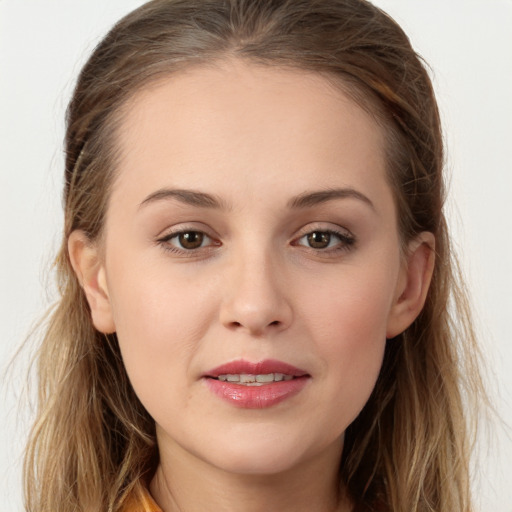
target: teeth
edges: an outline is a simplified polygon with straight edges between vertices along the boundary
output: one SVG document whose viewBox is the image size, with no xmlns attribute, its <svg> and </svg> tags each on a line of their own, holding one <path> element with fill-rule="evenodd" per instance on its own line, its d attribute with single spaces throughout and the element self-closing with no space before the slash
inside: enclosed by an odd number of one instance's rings
<svg viewBox="0 0 512 512">
<path fill-rule="evenodd" d="M 251 385 L 255 386 L 260 385 L 266 383 L 292 380 L 294 376 L 280 373 L 272 373 L 268 374 L 261 374 L 257 375 L 249 374 L 227 374 L 218 376 L 218 380 L 242 384 L 251 386 Z"/>
<path fill-rule="evenodd" d="M 255 381 L 261 383 L 271 382 L 275 380 L 276 381 L 281 379 L 276 378 L 278 374 L 265 374 L 263 375 L 256 375 L 255 377 Z"/>
</svg>

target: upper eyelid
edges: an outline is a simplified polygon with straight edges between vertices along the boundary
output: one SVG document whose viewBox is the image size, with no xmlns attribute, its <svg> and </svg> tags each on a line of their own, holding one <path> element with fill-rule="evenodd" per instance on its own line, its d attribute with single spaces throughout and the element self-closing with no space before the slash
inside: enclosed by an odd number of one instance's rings
<svg viewBox="0 0 512 512">
<path fill-rule="evenodd" d="M 206 237 L 213 240 L 213 237 L 211 236 L 207 233 L 203 231 L 195 229 L 183 229 L 185 230 L 180 230 L 166 234 L 161 237 L 160 236 L 158 240 L 171 239 L 175 238 L 182 234 L 189 233 L 200 233 L 204 235 Z"/>
<path fill-rule="evenodd" d="M 293 239 L 295 239 L 308 234 L 316 231 L 321 232 L 330 232 L 336 234 L 342 235 L 346 234 L 347 236 L 354 237 L 354 235 L 351 230 L 338 224 L 329 222 L 315 222 L 309 223 L 297 230 L 295 235 L 293 235 Z"/>
<path fill-rule="evenodd" d="M 164 236 L 168 234 L 177 234 L 185 232 L 201 232 L 209 236 L 217 237 L 216 231 L 201 222 L 191 221 L 190 223 L 184 222 L 161 230 L 157 237 Z M 352 234 L 351 230 L 346 227 L 336 223 L 325 221 L 315 221 L 307 223 L 295 230 L 294 237 L 301 233 L 306 234 L 315 231 L 332 231 L 336 232 L 340 231 L 348 234 Z"/>
<path fill-rule="evenodd" d="M 182 234 L 191 232 L 203 234 L 210 242 L 205 247 L 199 247 L 195 249 L 182 249 L 190 252 L 199 250 L 200 249 L 204 249 L 209 247 L 221 245 L 220 241 L 214 237 L 203 231 L 196 229 L 181 229 L 174 232 L 169 232 L 169 233 L 157 238 L 157 242 L 162 243 L 168 243 L 170 244 L 171 240 L 176 239 Z M 181 248 L 175 247 L 179 250 Z"/>
<path fill-rule="evenodd" d="M 213 231 L 214 230 L 209 229 L 201 223 L 201 226 L 194 226 L 190 224 L 184 223 L 176 226 L 166 228 L 159 233 L 156 237 L 157 240 L 160 240 L 164 238 L 170 238 L 179 234 L 189 232 L 197 232 L 202 233 L 212 239 L 217 238 Z"/>
<path fill-rule="evenodd" d="M 315 230 L 310 230 L 296 237 L 292 241 L 293 246 L 299 241 L 310 234 L 316 232 L 323 233 L 327 233 L 336 237 L 343 243 L 352 243 L 356 241 L 356 237 L 349 232 L 344 233 L 344 232 L 338 230 L 328 229 L 313 229 Z"/>
<path fill-rule="evenodd" d="M 316 231 L 321 232 L 329 232 L 336 235 L 356 238 L 350 229 L 339 224 L 326 221 L 314 221 L 308 223 L 297 229 L 293 235 L 288 239 L 292 242 L 308 234 Z M 195 226 L 195 221 L 188 223 L 184 222 L 175 226 L 169 227 L 161 231 L 155 238 L 158 241 L 175 237 L 182 233 L 191 232 L 197 232 L 202 233 L 210 239 L 220 241 L 221 236 L 208 226 L 199 221 Z"/>
<path fill-rule="evenodd" d="M 311 229 L 313 230 L 308 230 L 302 233 L 298 236 L 295 238 L 303 238 L 303 237 L 313 233 L 326 233 L 334 235 L 341 237 L 349 238 L 353 238 L 354 236 L 350 231 L 342 229 Z"/>
</svg>

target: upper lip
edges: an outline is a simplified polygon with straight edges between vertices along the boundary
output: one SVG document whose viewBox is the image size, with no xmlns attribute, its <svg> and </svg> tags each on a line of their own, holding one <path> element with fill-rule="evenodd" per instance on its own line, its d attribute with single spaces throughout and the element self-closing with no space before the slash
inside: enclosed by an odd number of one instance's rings
<svg viewBox="0 0 512 512">
<path fill-rule="evenodd" d="M 240 374 L 261 375 L 273 373 L 279 373 L 296 377 L 307 376 L 307 372 L 290 364 L 277 360 L 269 359 L 257 362 L 253 362 L 241 359 L 223 364 L 210 370 L 204 374 L 204 377 L 218 378 L 219 375 L 225 375 L 229 374 L 233 375 Z"/>
</svg>

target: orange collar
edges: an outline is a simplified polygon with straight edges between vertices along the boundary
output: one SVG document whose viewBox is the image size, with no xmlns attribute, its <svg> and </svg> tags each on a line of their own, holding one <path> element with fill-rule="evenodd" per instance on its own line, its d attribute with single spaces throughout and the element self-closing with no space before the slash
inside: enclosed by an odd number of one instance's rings
<svg viewBox="0 0 512 512">
<path fill-rule="evenodd" d="M 126 499 L 124 503 L 122 508 L 122 512 L 162 512 L 161 508 L 158 506 L 150 494 L 146 487 L 140 488 L 136 491 L 132 492 Z"/>
</svg>

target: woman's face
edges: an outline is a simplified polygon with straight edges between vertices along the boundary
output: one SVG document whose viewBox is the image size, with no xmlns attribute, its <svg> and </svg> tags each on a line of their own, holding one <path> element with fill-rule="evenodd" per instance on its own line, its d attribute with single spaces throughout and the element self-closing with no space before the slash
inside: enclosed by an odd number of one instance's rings
<svg viewBox="0 0 512 512">
<path fill-rule="evenodd" d="M 197 460 L 228 471 L 256 474 L 275 473 L 341 451 L 344 431 L 365 405 L 379 374 L 387 336 L 395 335 L 395 307 L 405 282 L 392 192 L 386 178 L 382 130 L 369 115 L 323 78 L 306 72 L 248 65 L 234 61 L 214 67 L 197 68 L 172 76 L 138 94 L 127 107 L 119 133 L 121 160 L 110 200 L 97 283 L 106 303 L 99 313 L 92 307 L 97 327 L 116 331 L 128 374 L 139 398 L 156 422 L 161 456 Z"/>
</svg>

